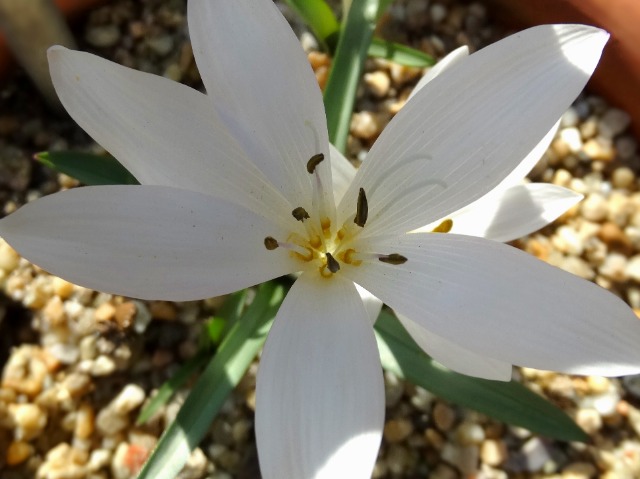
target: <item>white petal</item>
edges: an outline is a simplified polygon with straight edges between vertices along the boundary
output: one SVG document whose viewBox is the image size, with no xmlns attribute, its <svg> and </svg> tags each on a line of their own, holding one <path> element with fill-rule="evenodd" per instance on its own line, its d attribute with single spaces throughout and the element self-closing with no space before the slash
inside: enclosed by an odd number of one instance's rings
<svg viewBox="0 0 640 479">
<path fill-rule="evenodd" d="M 615 376 L 640 372 L 640 322 L 631 309 L 619 298 L 599 286 L 562 271 L 510 246 L 476 237 L 447 234 L 408 234 L 401 238 L 372 240 L 368 247 L 380 253 L 398 253 L 408 258 L 406 264 L 394 266 L 375 261 L 356 267 L 343 268 L 343 272 L 397 311 L 436 334 L 478 354 L 517 365 L 571 373 Z M 364 245 L 353 246 L 359 251 Z"/>
<path fill-rule="evenodd" d="M 300 198 L 310 198 L 311 184 L 305 165 L 313 155 L 322 153 L 328 158 L 329 152 L 327 126 L 321 92 L 309 63 L 296 37 L 272 0 L 191 0 L 188 5 L 188 21 L 195 59 L 207 91 L 221 116 L 233 133 L 240 141 L 250 157 L 293 206 L 311 207 L 309 203 L 300 205 Z M 325 160 L 319 167 L 324 185 L 331 185 L 331 172 L 329 162 Z"/>
<path fill-rule="evenodd" d="M 471 351 L 432 333 L 405 316 L 396 314 L 401 323 L 420 347 L 435 360 L 444 366 L 453 371 L 470 376 L 493 380 L 507 381 L 511 380 L 512 372 L 512 364 L 504 362 L 476 354 Z"/>
<path fill-rule="evenodd" d="M 535 183 L 515 186 L 486 196 L 467 207 L 449 216 L 453 221 L 452 233 L 483 237 L 489 239 L 502 242 L 508 242 L 534 232 L 552 222 L 581 200 L 582 196 L 568 189 L 554 185 Z M 431 232 L 435 226 L 437 222 L 417 231 Z"/>
<path fill-rule="evenodd" d="M 413 89 L 408 99 L 410 99 L 429 82 L 451 66 L 468 57 L 469 53 L 469 48 L 465 45 L 454 50 L 447 55 L 431 68 L 423 76 Z"/>
<path fill-rule="evenodd" d="M 265 479 L 295 478 L 300 479 L 370 478 L 377 454 L 384 420 L 384 390 L 380 361 L 372 328 L 354 286 L 350 281 L 336 277 L 328 281 L 315 274 L 303 274 L 293 285 L 279 311 L 266 342 L 258 371 L 256 395 L 256 434 L 261 472 Z"/>
<path fill-rule="evenodd" d="M 357 284 L 356 283 L 356 288 L 361 298 L 371 324 L 375 324 L 378 317 L 382 308 L 383 302 L 373 295 L 368 291 L 364 288 Z"/>
<path fill-rule="evenodd" d="M 330 144 L 330 155 L 332 172 L 333 188 L 335 201 L 337 205 L 347 190 L 356 175 L 356 169 L 333 144 Z"/>
<path fill-rule="evenodd" d="M 549 131 L 582 89 L 596 65 L 608 36 L 604 31 L 590 27 L 574 25 L 537 26 L 511 36 L 484 49 L 453 65 L 426 85 L 405 106 L 386 128 L 375 143 L 340 205 L 338 218 L 343 219 L 352 214 L 359 188 L 366 190 L 369 206 L 369 221 L 365 235 L 409 231 L 446 216 L 488 193 L 513 171 Z"/>
<path fill-rule="evenodd" d="M 264 237 L 284 235 L 276 226 L 259 216 L 241 207 L 207 195 L 163 186 L 96 186 L 74 189 L 48 196 L 28 204 L 0 221 L 0 235 L 26 258 L 51 273 L 92 289 L 146 299 L 162 299 L 178 301 L 192 300 L 225 294 L 295 271 L 296 266 L 285 251 L 266 251 Z"/>
<path fill-rule="evenodd" d="M 69 50 L 62 47 L 53 47 L 47 51 L 53 83 L 64 106 L 77 123 L 100 144 L 119 160 L 143 184 L 173 186 L 179 188 L 218 195 L 267 216 L 273 208 L 284 212 L 290 207 L 250 161 L 215 113 L 212 105 L 207 96 L 188 87 L 162 77 L 129 69 L 91 54 Z"/>
<path fill-rule="evenodd" d="M 560 120 L 558 120 L 537 145 L 531 150 L 511 173 L 491 191 L 501 190 L 521 183 L 522 181 L 539 161 L 551 143 L 560 125 Z"/>
</svg>

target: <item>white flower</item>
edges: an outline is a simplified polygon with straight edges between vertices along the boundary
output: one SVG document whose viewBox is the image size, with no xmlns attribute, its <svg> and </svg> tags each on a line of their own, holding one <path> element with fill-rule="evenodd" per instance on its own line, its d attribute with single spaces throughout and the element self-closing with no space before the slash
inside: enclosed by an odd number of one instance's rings
<svg viewBox="0 0 640 479">
<path fill-rule="evenodd" d="M 383 426 L 384 394 L 379 358 L 369 317 L 354 283 L 368 290 L 400 313 L 421 343 L 442 340 L 463 355 L 488 361 L 477 373 L 502 377 L 511 364 L 576 373 L 621 375 L 640 371 L 640 323 L 620 299 L 595 285 L 551 267 L 522 252 L 492 240 L 455 234 L 407 233 L 453 214 L 487 194 L 515 172 L 579 93 L 595 67 L 608 36 L 599 29 L 574 25 L 542 26 L 519 33 L 456 63 L 423 87 L 386 128 L 353 179 L 344 160 L 328 143 L 321 93 L 298 42 L 273 3 L 268 0 L 190 0 L 188 16 L 194 52 L 208 95 L 168 80 L 118 66 L 91 55 L 55 47 L 48 52 L 53 80 L 62 102 L 76 121 L 134 174 L 143 186 L 86 187 L 55 194 L 27 205 L 0 222 L 0 234 L 24 256 L 48 271 L 90 288 L 142 298 L 183 301 L 225 294 L 281 275 L 302 271 L 280 308 L 264 349 L 257 384 L 256 432 L 262 473 L 264 478 L 370 478 Z"/>
</svg>

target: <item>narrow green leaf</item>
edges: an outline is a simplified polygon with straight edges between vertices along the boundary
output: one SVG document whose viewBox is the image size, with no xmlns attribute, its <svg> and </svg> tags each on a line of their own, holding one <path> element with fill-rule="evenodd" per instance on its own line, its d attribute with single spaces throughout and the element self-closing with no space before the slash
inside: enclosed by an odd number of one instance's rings
<svg viewBox="0 0 640 479">
<path fill-rule="evenodd" d="M 410 47 L 374 37 L 368 51 L 369 56 L 373 57 L 382 58 L 405 66 L 422 68 L 434 65 L 437 61 L 432 57 L 425 53 Z"/>
<path fill-rule="evenodd" d="M 137 185 L 139 183 L 133 175 L 113 157 L 68 151 L 57 151 L 53 152 L 42 152 L 35 155 L 34 158 L 46 166 L 75 178 L 85 185 Z"/>
<path fill-rule="evenodd" d="M 323 45 L 327 51 L 334 52 L 337 43 L 337 39 L 340 26 L 329 5 L 323 0 L 285 0 L 290 7 L 299 14 L 312 31 L 316 37 Z"/>
<path fill-rule="evenodd" d="M 226 324 L 222 337 L 226 334 L 240 318 L 245 308 L 247 299 L 247 290 L 241 290 L 228 296 L 227 298 L 217 312 L 217 316 L 226 319 Z"/>
<path fill-rule="evenodd" d="M 374 29 L 379 0 L 354 0 L 349 10 L 346 20 L 343 26 L 324 94 L 324 101 L 328 125 L 330 141 L 341 151 L 345 151 L 356 92 L 372 37 Z"/>
<path fill-rule="evenodd" d="M 206 433 L 213 419 L 220 409 L 229 394 L 240 380 L 253 360 L 264 341 L 277 311 L 284 297 L 284 288 L 272 283 L 265 283 L 259 287 L 255 298 L 240 320 L 236 322 L 225 338 L 217 353 L 211 360 L 178 413 L 176 418 L 163 434 L 157 446 L 139 474 L 138 479 L 174 479 L 186 462 L 191 452 L 200 442 Z"/>
<path fill-rule="evenodd" d="M 175 374 L 159 388 L 156 394 L 142 410 L 136 420 L 136 425 L 143 424 L 163 405 L 170 399 L 175 392 L 183 386 L 192 375 L 206 364 L 209 358 L 211 353 L 206 351 L 201 351 L 183 364 Z"/>
<path fill-rule="evenodd" d="M 414 342 L 396 318 L 387 312 L 382 312 L 376 323 L 375 328 L 383 367 L 444 399 L 465 407 L 475 410 L 504 422 L 526 428 L 536 433 L 553 438 L 568 441 L 588 441 L 588 436 L 563 411 L 519 383 L 484 380 L 455 373 L 444 368 L 428 357 Z"/>
<path fill-rule="evenodd" d="M 213 344 L 218 345 L 222 339 L 227 328 L 228 321 L 224 318 L 215 316 L 206 321 L 206 329 L 209 339 Z"/>
</svg>

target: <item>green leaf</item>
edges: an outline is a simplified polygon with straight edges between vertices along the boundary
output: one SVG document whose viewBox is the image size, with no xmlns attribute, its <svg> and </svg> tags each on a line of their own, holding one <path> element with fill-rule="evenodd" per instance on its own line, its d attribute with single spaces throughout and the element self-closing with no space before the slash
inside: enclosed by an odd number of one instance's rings
<svg viewBox="0 0 640 479">
<path fill-rule="evenodd" d="M 432 57 L 425 53 L 410 47 L 374 37 L 369 48 L 369 56 L 381 58 L 406 66 L 422 68 L 434 65 L 437 61 Z"/>
<path fill-rule="evenodd" d="M 136 425 L 140 425 L 144 423 L 163 405 L 171 398 L 176 391 L 182 387 L 193 374 L 204 366 L 209 358 L 211 352 L 201 351 L 183 364 L 175 374 L 159 388 L 156 394 L 142 410 L 136 420 Z"/>
<path fill-rule="evenodd" d="M 85 153 L 66 151 L 57 151 L 53 152 L 42 152 L 35 155 L 34 158 L 46 166 L 75 178 L 85 185 L 137 185 L 139 183 L 133 175 L 113 157 L 97 155 Z"/>
<path fill-rule="evenodd" d="M 316 37 L 329 52 L 333 52 L 336 46 L 338 34 L 340 26 L 329 5 L 323 0 L 285 0 L 288 5 L 301 16 L 304 21 L 310 28 Z"/>
<path fill-rule="evenodd" d="M 241 290 L 228 296 L 227 298 L 219 309 L 217 315 L 225 319 L 227 322 L 225 329 L 225 333 L 239 320 L 245 307 L 247 299 L 247 290 Z"/>
<path fill-rule="evenodd" d="M 329 139 L 341 152 L 345 151 L 356 92 L 371 41 L 374 29 L 379 0 L 354 0 L 344 23 L 327 83 L 324 96 L 324 100 L 329 132 Z"/>
<path fill-rule="evenodd" d="M 393 1 L 394 0 L 380 0 L 380 2 L 376 17 L 376 20 L 379 20 L 380 18 L 385 12 L 389 6 Z"/>
<path fill-rule="evenodd" d="M 533 432 L 553 438 L 568 441 L 588 441 L 588 435 L 573 422 L 563 411 L 517 382 L 505 382 L 480 379 L 455 373 L 439 365 L 425 354 L 415 343 L 396 318 L 388 312 L 383 311 L 376 322 L 375 329 L 383 367 L 446 400 L 477 411 L 504 422 L 526 428 Z"/>
<path fill-rule="evenodd" d="M 222 406 L 228 395 L 239 382 L 264 342 L 274 317 L 284 297 L 284 288 L 272 283 L 265 283 L 259 287 L 255 299 L 225 337 L 217 353 L 211 360 L 173 421 L 161 437 L 157 446 L 139 474 L 137 479 L 174 479 L 186 462 L 191 452 L 200 442 L 210 427 L 211 422 Z"/>
<path fill-rule="evenodd" d="M 215 316 L 207 320 L 205 326 L 208 337 L 211 343 L 215 344 L 215 345 L 219 344 L 223 337 L 224 333 L 227 328 L 228 321 L 224 317 Z"/>
</svg>

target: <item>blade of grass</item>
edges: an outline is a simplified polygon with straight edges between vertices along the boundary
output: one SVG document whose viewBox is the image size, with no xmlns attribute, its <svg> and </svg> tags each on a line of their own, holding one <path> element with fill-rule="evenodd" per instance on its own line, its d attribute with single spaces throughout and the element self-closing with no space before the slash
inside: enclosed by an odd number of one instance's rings
<svg viewBox="0 0 640 479">
<path fill-rule="evenodd" d="M 133 175 L 113 157 L 68 151 L 58 151 L 54 152 L 42 152 L 35 155 L 34 158 L 41 163 L 48 167 L 77 179 L 82 183 L 86 185 L 137 185 L 139 183 Z"/>
<path fill-rule="evenodd" d="M 373 57 L 382 58 L 405 66 L 422 68 L 434 65 L 437 61 L 428 54 L 407 46 L 384 40 L 374 37 L 368 51 L 369 56 Z"/>
<path fill-rule="evenodd" d="M 356 92 L 372 37 L 374 29 L 379 0 L 354 0 L 342 28 L 340 37 L 325 91 L 324 100 L 329 132 L 329 139 L 341 152 L 345 151 Z"/>
<path fill-rule="evenodd" d="M 138 475 L 138 479 L 173 479 L 183 467 L 192 451 L 200 442 L 209 428 L 211 422 L 222 406 L 228 395 L 241 379 L 265 340 L 272 321 L 284 297 L 284 288 L 269 282 L 259 286 L 255 299 L 229 332 L 218 350 L 195 385 L 175 419 L 163 434 L 156 448 Z"/>
<path fill-rule="evenodd" d="M 563 411 L 517 382 L 507 382 L 484 380 L 455 373 L 444 368 L 427 356 L 415 343 L 393 315 L 383 311 L 376 322 L 375 329 L 382 362 L 384 368 L 430 391 L 439 397 L 457 404 L 477 411 L 509 424 L 520 426 L 542 435 L 566 441 L 588 441 L 588 436 Z"/>
</svg>

